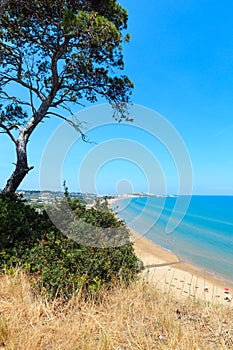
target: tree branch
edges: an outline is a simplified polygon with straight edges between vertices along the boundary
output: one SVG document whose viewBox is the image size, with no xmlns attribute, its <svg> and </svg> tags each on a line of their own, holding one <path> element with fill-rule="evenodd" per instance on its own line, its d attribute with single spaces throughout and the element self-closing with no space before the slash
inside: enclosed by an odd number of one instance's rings
<svg viewBox="0 0 233 350">
<path fill-rule="evenodd" d="M 17 103 L 17 104 L 31 106 L 31 104 L 29 102 L 23 101 L 19 99 L 14 96 L 7 95 L 9 94 L 4 91 L 0 91 L 0 97 L 2 98 L 0 99 L 11 100 Z M 1 96 L 2 95 L 6 96 L 5 97 Z"/>
<path fill-rule="evenodd" d="M 49 115 L 49 114 L 59 117 L 61 119 L 62 119 L 72 126 L 76 131 L 80 133 L 81 136 L 83 141 L 88 142 L 89 142 L 89 141 L 86 136 L 82 131 L 80 125 L 81 125 L 80 121 L 78 124 L 76 121 L 76 123 L 72 121 L 72 120 L 65 117 L 57 113 L 51 112 L 49 112 L 45 115 Z"/>
<path fill-rule="evenodd" d="M 45 98 L 45 97 L 38 89 L 34 87 L 29 85 L 20 78 L 18 76 L 17 78 L 12 76 L 8 76 L 7 74 L 0 73 L 0 81 L 4 82 L 3 83 L 3 85 L 5 85 L 11 81 L 15 82 L 19 84 L 28 89 L 31 89 L 39 98 L 42 102 Z M 4 81 L 5 79 L 5 83 Z"/>
<path fill-rule="evenodd" d="M 31 76 L 30 74 L 28 78 L 30 88 L 29 91 L 30 101 L 30 105 L 32 109 L 32 113 L 35 114 L 36 110 L 34 106 L 33 99 L 33 95 L 32 88 L 33 86 Z M 27 64 L 27 68 L 29 71 L 29 66 L 27 61 L 26 66 Z M 34 62 L 34 58 L 33 56 L 33 60 Z"/>
<path fill-rule="evenodd" d="M 69 43 L 70 37 L 66 37 L 63 44 L 58 47 L 58 49 L 53 56 L 52 59 L 51 69 L 52 73 L 52 87 L 51 94 L 56 94 L 57 91 L 60 87 L 61 82 L 59 82 L 59 77 L 57 69 L 57 63 L 58 61 L 66 51 Z"/>
<path fill-rule="evenodd" d="M 81 92 L 79 91 L 90 89 L 94 91 L 99 94 L 100 92 L 97 88 L 97 86 L 95 85 L 87 84 L 89 85 L 85 85 L 78 87 L 78 88 L 72 85 L 66 85 L 62 86 L 62 88 L 67 89 L 74 92 Z M 106 87 L 110 87 L 110 85 L 104 84 L 99 84 L 98 87 L 101 88 Z M 103 92 L 100 93 L 104 94 Z"/>
<path fill-rule="evenodd" d="M 63 96 L 63 97 L 62 97 L 56 101 L 51 104 L 52 109 L 53 108 L 57 108 L 55 107 L 60 106 L 63 108 L 69 111 L 70 113 L 70 108 L 66 106 L 65 102 L 67 102 L 71 103 L 70 99 L 69 97 L 65 97 L 65 96 L 69 94 L 68 93 L 64 95 Z M 75 103 L 74 101 L 75 105 L 79 105 L 83 107 L 85 107 L 85 105 L 83 103 L 79 102 L 76 101 Z M 71 114 L 73 114 L 72 112 Z"/>
<path fill-rule="evenodd" d="M 10 137 L 12 141 L 16 144 L 16 140 L 13 135 L 10 131 L 14 126 L 12 126 L 8 128 L 4 125 L 5 124 L 0 123 L 0 128 L 1 128 L 5 131 L 2 133 L 5 133 Z"/>
</svg>

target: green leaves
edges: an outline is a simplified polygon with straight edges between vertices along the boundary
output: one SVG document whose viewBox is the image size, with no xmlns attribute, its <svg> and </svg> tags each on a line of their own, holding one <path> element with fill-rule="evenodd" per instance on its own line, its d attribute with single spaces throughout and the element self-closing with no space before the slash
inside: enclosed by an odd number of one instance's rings
<svg viewBox="0 0 233 350">
<path fill-rule="evenodd" d="M 27 158 L 26 148 L 29 138 L 40 123 L 50 116 L 63 118 L 62 111 L 57 114 L 56 107 L 72 114 L 71 105 L 76 104 L 82 105 L 87 101 L 94 103 L 103 98 L 113 106 L 126 105 L 129 101 L 133 86 L 128 77 L 121 75 L 124 65 L 122 50 L 123 43 L 129 41 L 129 37 L 122 32 L 127 26 L 127 12 L 114 0 L 87 0 L 83 1 L 71 0 L 56 0 L 52 1 L 42 0 L 33 0 L 29 2 L 22 0 L 12 0 L 5 6 L 0 18 L 0 126 L 1 132 L 6 133 L 15 144 L 17 156 L 19 152 L 19 140 L 23 141 L 24 154 Z M 20 171 L 26 167 L 17 158 L 16 167 L 9 180 L 5 190 L 14 192 L 29 171 Z M 116 108 L 117 112 L 114 116 L 119 115 L 118 121 L 125 118 L 125 113 L 121 114 L 124 108 Z M 12 96 L 8 95 L 8 91 L 14 91 Z M 27 159 L 23 161 L 27 165 Z M 82 131 L 78 128 L 82 136 Z"/>
<path fill-rule="evenodd" d="M 17 103 L 16 102 L 10 104 L 5 107 L 5 111 L 4 109 L 1 110 L 0 115 L 0 123 L 4 123 L 6 126 L 12 128 L 10 129 L 17 128 L 17 125 L 23 125 L 27 117 L 27 113 L 23 111 L 22 107 Z"/>
<path fill-rule="evenodd" d="M 24 203 L 21 198 L 14 194 L 6 194 L 0 193 L 0 249 L 4 249 L 13 246 L 15 242 L 25 241 L 29 245 L 34 242 L 41 233 L 49 227 L 51 227 L 51 225 L 45 214 L 41 215 L 41 216 L 36 213 L 34 209 Z"/>
<path fill-rule="evenodd" d="M 88 41 L 88 45 L 94 45 L 98 46 L 99 45 L 111 42 L 117 45 L 119 44 L 121 37 L 120 33 L 114 24 L 103 16 L 98 15 L 98 13 L 93 11 L 90 14 L 83 11 L 79 11 L 76 20 L 76 24 L 78 31 L 83 33 Z"/>
<path fill-rule="evenodd" d="M 88 210 L 76 200 L 69 199 L 69 203 L 74 210 L 84 222 L 91 223 L 93 227 L 97 226 L 106 227 L 118 227 L 122 228 L 122 233 L 126 239 L 125 244 L 119 247 L 111 248 L 101 248 L 82 245 L 64 235 L 54 227 L 45 214 L 40 215 L 32 208 L 14 195 L 2 195 L 0 197 L 0 236 L 1 240 L 0 253 L 0 272 L 12 271 L 12 268 L 23 268 L 27 274 L 34 276 L 36 283 L 34 287 L 37 293 L 44 293 L 50 298 L 61 297 L 67 299 L 80 290 L 88 294 L 96 293 L 104 286 L 111 287 L 112 284 L 119 280 L 129 283 L 132 278 L 135 278 L 139 268 L 139 262 L 134 253 L 132 243 L 129 242 L 129 232 L 122 222 L 118 221 L 112 212 L 106 209 L 105 203 L 102 208 L 99 202 L 99 210 L 94 209 Z"/>
<path fill-rule="evenodd" d="M 73 11 L 72 11 L 69 9 L 65 9 L 64 12 L 63 17 L 61 21 L 61 26 L 63 30 L 66 35 L 72 32 L 76 26 L 77 22 L 76 16 Z"/>
<path fill-rule="evenodd" d="M 32 0 L 29 7 L 27 2 L 20 0 L 12 0 L 0 18 L 1 35 L 0 39 L 0 65 L 3 69 L 0 73 L 0 86 L 7 85 L 14 81 L 26 89 L 31 90 L 32 96 L 44 98 L 53 92 L 59 105 L 69 101 L 77 103 L 81 99 L 86 98 L 92 102 L 96 102 L 99 96 L 104 96 L 109 100 L 119 101 L 119 97 L 126 102 L 132 86 L 126 84 L 124 89 L 114 89 L 116 95 L 108 93 L 110 85 L 116 81 L 107 79 L 114 75 L 112 68 L 123 70 L 122 43 L 130 40 L 128 35 L 123 36 L 122 30 L 126 28 L 127 20 L 127 12 L 114 0 L 102 1 L 88 1 L 82 2 L 57 0 L 52 2 Z M 33 104 L 32 98 L 28 103 Z M 121 83 L 125 83 L 124 78 Z"/>
</svg>

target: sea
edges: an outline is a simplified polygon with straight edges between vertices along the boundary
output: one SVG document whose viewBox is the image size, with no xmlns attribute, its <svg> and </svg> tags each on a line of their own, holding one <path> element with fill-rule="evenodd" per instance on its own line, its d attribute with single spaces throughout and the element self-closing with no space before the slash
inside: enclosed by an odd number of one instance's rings
<svg viewBox="0 0 233 350">
<path fill-rule="evenodd" d="M 227 280 L 233 283 L 233 196 L 177 196 L 172 197 L 140 197 L 126 198 L 118 200 L 113 204 L 112 208 L 127 225 L 127 226 L 136 231 L 141 235 L 163 248 L 173 252 L 179 257 L 181 261 L 189 263 Z"/>
</svg>

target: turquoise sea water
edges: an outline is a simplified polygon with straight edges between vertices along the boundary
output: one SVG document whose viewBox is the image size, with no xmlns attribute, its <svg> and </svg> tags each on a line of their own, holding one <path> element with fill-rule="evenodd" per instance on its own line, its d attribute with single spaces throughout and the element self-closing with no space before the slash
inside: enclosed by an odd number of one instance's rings
<svg viewBox="0 0 233 350">
<path fill-rule="evenodd" d="M 120 218 L 125 221 L 127 225 L 155 243 L 176 253 L 181 260 L 188 262 L 233 282 L 233 196 L 193 196 L 183 219 L 178 225 L 173 232 L 167 233 L 167 224 L 169 220 L 176 225 L 179 221 L 181 214 L 180 208 L 173 211 L 177 198 L 147 198 L 143 197 L 120 200 L 114 203 L 113 208 L 118 214 Z"/>
</svg>

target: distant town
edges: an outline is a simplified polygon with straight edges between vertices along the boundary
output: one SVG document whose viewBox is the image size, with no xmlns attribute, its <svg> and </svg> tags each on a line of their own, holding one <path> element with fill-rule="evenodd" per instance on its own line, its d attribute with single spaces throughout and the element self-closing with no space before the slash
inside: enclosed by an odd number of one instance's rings
<svg viewBox="0 0 233 350">
<path fill-rule="evenodd" d="M 161 195 L 153 194 L 142 192 L 129 193 L 123 194 L 101 194 L 103 195 L 92 193 L 70 192 L 69 193 L 70 198 L 78 198 L 88 204 L 94 203 L 96 199 L 112 199 L 117 198 L 121 199 L 133 197 L 173 197 L 172 195 L 166 196 L 168 195 Z M 48 190 L 44 191 L 36 190 L 18 190 L 17 193 L 23 197 L 26 201 L 30 203 L 41 204 L 51 204 L 60 199 L 64 198 L 64 192 L 60 191 L 52 191 Z"/>
</svg>

